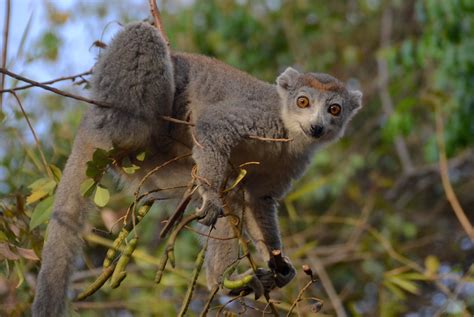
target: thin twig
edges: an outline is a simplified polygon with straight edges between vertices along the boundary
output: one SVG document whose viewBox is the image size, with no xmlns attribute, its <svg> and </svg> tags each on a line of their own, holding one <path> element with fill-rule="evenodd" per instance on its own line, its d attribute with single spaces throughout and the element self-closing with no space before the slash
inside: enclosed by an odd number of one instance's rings
<svg viewBox="0 0 474 317">
<path fill-rule="evenodd" d="M 294 140 L 291 138 L 276 138 L 262 137 L 254 135 L 248 135 L 247 137 L 251 139 L 254 139 L 262 141 L 275 142 L 290 142 Z"/>
<path fill-rule="evenodd" d="M 41 159 L 46 173 L 50 179 L 54 179 L 53 175 L 50 169 L 42 149 L 40 141 L 36 134 L 36 133 L 31 123 L 27 114 L 26 113 L 18 96 L 14 91 L 9 91 L 14 97 L 15 98 L 28 125 L 30 130 L 31 131 L 35 141 L 35 143 L 40 154 Z"/>
<path fill-rule="evenodd" d="M 9 27 L 10 23 L 11 7 L 11 0 L 7 0 L 5 4 L 6 4 L 5 16 L 4 29 L 3 38 L 2 59 L 2 68 L 6 68 L 7 56 L 8 49 Z M 0 89 L 3 90 L 5 85 L 5 74 L 2 74 L 1 78 L 1 82 Z M 3 106 L 2 108 L 3 102 L 3 94 L 0 94 L 0 113 L 2 112 Z"/>
<path fill-rule="evenodd" d="M 195 126 L 195 124 L 191 122 L 174 118 L 167 116 L 160 116 L 161 119 L 167 121 L 175 123 L 187 125 L 191 126 Z"/>
<path fill-rule="evenodd" d="M 162 168 L 174 162 L 184 158 L 190 157 L 193 153 L 189 153 L 179 156 L 175 157 L 152 169 L 142 178 L 134 194 L 135 197 L 137 198 L 145 181 L 152 175 L 157 172 Z"/>
<path fill-rule="evenodd" d="M 304 264 L 303 269 L 305 272 L 305 273 L 310 275 L 310 279 L 302 289 L 301 289 L 296 298 L 290 307 L 290 308 L 286 316 L 289 317 L 298 303 L 303 300 L 303 296 L 305 292 L 312 284 L 316 282 L 316 280 L 313 276 L 312 272 L 306 264 L 305 266 Z"/>
<path fill-rule="evenodd" d="M 226 241 L 238 239 L 238 237 L 237 236 L 225 237 L 220 237 L 213 235 L 209 235 L 198 230 L 194 228 L 189 226 L 185 226 L 185 230 L 186 229 L 195 233 L 203 237 L 216 240 L 222 241 Z"/>
<path fill-rule="evenodd" d="M 321 262 L 317 257 L 313 255 L 310 258 L 312 265 L 315 269 L 318 276 L 331 302 L 338 317 L 346 317 L 347 315 L 341 300 L 336 291 L 332 282 L 329 277 L 329 276 Z"/>
<path fill-rule="evenodd" d="M 231 304 L 231 303 L 240 299 L 244 297 L 246 295 L 241 294 L 229 300 L 224 304 L 220 307 L 216 314 L 217 317 L 221 316 L 220 315 L 223 311 L 227 305 Z"/>
<path fill-rule="evenodd" d="M 456 195 L 449 179 L 449 175 L 446 151 L 445 146 L 443 121 L 440 107 L 437 102 L 435 105 L 436 137 L 438 145 L 439 151 L 439 166 L 442 183 L 446 196 L 458 220 L 462 226 L 464 230 L 471 240 L 474 241 L 474 229 L 472 225 L 466 215 Z"/>
<path fill-rule="evenodd" d="M 157 271 L 155 278 L 155 283 L 159 284 L 161 280 L 164 269 L 165 270 L 168 259 L 171 263 L 171 265 L 174 269 L 175 264 L 174 253 L 174 247 L 177 237 L 179 233 L 186 225 L 195 220 L 199 218 L 199 217 L 195 212 L 182 219 L 180 223 L 179 223 L 171 234 L 168 240 Z"/>
<path fill-rule="evenodd" d="M 150 10 L 153 17 L 155 26 L 160 32 L 168 47 L 170 46 L 170 44 L 167 36 L 164 30 L 161 20 L 161 15 L 155 0 L 149 0 Z"/>
<path fill-rule="evenodd" d="M 186 192 L 184 194 L 182 199 L 178 205 L 175 211 L 161 231 L 160 234 L 160 238 L 164 238 L 172 228 L 177 221 L 182 218 L 182 216 L 184 213 L 194 193 L 198 186 L 194 186 L 194 181 L 193 181 Z"/>
<path fill-rule="evenodd" d="M 26 82 L 32 85 L 32 86 L 39 87 L 62 96 L 74 99 L 81 101 L 101 107 L 108 108 L 112 105 L 105 103 L 90 99 L 80 96 L 69 93 L 56 88 L 52 87 L 46 85 L 33 80 L 27 78 L 12 72 L 2 67 L 0 70 L 1 73 L 21 81 Z M 3 90 L 3 92 L 10 92 L 13 90 Z"/>
<path fill-rule="evenodd" d="M 210 306 L 213 300 L 219 289 L 219 285 L 215 285 L 211 291 L 210 295 L 204 307 L 199 316 L 199 317 L 203 317 L 207 316 L 207 314 L 210 308 Z"/>
<path fill-rule="evenodd" d="M 74 75 L 62 77 L 50 80 L 45 82 L 41 82 L 42 85 L 48 85 L 62 81 L 70 80 L 74 81 L 77 78 L 81 78 L 84 76 L 91 75 L 92 73 L 92 69 L 88 71 Z M 0 94 L 5 92 L 22 90 L 34 87 L 36 86 L 32 84 L 28 84 L 28 85 L 21 86 L 13 88 L 6 89 L 4 90 L 0 90 Z"/>
</svg>

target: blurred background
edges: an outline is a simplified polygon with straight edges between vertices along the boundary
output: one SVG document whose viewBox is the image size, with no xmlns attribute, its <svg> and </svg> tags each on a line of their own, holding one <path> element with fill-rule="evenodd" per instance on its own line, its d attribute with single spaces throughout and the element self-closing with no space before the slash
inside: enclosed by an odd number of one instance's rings
<svg viewBox="0 0 474 317">
<path fill-rule="evenodd" d="M 314 314 L 317 298 L 325 302 L 318 316 L 474 316 L 474 248 L 471 222 L 474 214 L 474 0 L 358 0 L 338 1 L 308 0 L 238 0 L 234 1 L 164 0 L 158 2 L 165 28 L 173 49 L 213 56 L 270 83 L 289 65 L 304 70 L 330 73 L 364 92 L 364 107 L 351 124 L 344 138 L 316 155 L 309 170 L 281 203 L 280 218 L 286 253 L 298 269 L 297 277 L 289 286 L 271 293 L 283 315 L 287 311 L 309 278 L 300 269 L 302 264 L 309 264 L 318 279 L 305 293 L 295 312 L 303 316 Z M 89 105 L 35 88 L 15 91 L 40 142 L 35 140 L 17 100 L 11 94 L 3 93 L 0 133 L 0 316 L 29 316 L 42 246 L 57 181 L 70 151 L 72 141 L 82 113 Z M 88 75 L 101 49 L 127 22 L 146 19 L 149 15 L 148 0 L 78 1 L 0 0 L 0 27 L 5 68 L 37 81 L 44 81 L 83 73 L 87 74 L 53 84 L 57 88 L 88 97 Z M 180 235 L 176 247 L 177 269 L 165 273 L 162 283 L 156 286 L 152 280 L 164 247 L 157 234 L 168 209 L 174 211 L 173 205 L 153 209 L 141 224 L 139 253 L 128 268 L 128 278 L 115 290 L 105 287 L 87 300 L 70 304 L 71 314 L 82 316 L 174 316 L 182 303 L 199 249 L 199 237 L 189 229 Z M 72 296 L 92 282 L 99 273 L 106 246 L 114 237 L 109 231 L 115 221 L 124 214 L 132 197 L 116 190 L 117 186 L 111 177 L 107 182 L 112 195 L 107 205 L 89 214 L 90 225 L 84 238 L 86 247 L 73 278 Z M 225 310 L 244 315 L 261 315 L 266 302 L 254 302 L 250 299 L 229 305 Z M 198 315 L 209 295 L 202 273 L 190 309 L 190 315 Z M 6 76 L 3 88 L 19 87 L 26 84 Z M 218 295 L 212 307 L 226 303 L 231 298 Z M 43 162 L 49 165 L 54 175 L 48 178 Z M 8 28 L 7 51 L 5 40 L 6 24 Z"/>
</svg>

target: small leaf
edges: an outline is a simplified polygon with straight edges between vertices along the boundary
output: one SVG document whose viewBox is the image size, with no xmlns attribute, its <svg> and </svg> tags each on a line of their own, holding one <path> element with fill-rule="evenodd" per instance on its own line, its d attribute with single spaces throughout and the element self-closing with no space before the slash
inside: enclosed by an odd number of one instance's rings
<svg viewBox="0 0 474 317">
<path fill-rule="evenodd" d="M 27 198 L 27 199 L 26 203 L 29 204 L 33 203 L 39 200 L 48 195 L 49 195 L 53 194 L 54 190 L 55 189 L 57 184 L 56 181 L 48 179 L 45 182 L 45 179 L 41 179 L 28 186 L 32 188 L 32 192 Z"/>
<path fill-rule="evenodd" d="M 10 249 L 8 243 L 0 243 L 0 260 L 5 260 L 3 259 L 12 260 L 18 260 L 20 257 Z"/>
<path fill-rule="evenodd" d="M 399 287 L 387 280 L 384 280 L 383 283 L 385 287 L 390 290 L 392 294 L 393 294 L 397 297 L 402 300 L 406 299 L 406 297 L 404 293 Z"/>
<path fill-rule="evenodd" d="M 80 192 L 82 196 L 87 197 L 91 196 L 97 184 L 92 178 L 87 178 L 80 186 Z"/>
<path fill-rule="evenodd" d="M 430 255 L 425 258 L 425 265 L 426 271 L 425 269 L 425 274 L 429 276 L 435 275 L 438 271 L 440 266 L 440 263 L 437 257 L 432 255 Z"/>
<path fill-rule="evenodd" d="M 2 231 L 0 231 L 0 243 L 3 242 L 7 242 L 8 240 L 8 238 L 6 234 Z"/>
<path fill-rule="evenodd" d="M 415 295 L 419 293 L 419 289 L 417 285 L 413 282 L 406 279 L 404 279 L 399 276 L 394 276 L 390 277 L 390 279 L 391 282 L 399 287 L 404 290 Z"/>
<path fill-rule="evenodd" d="M 41 188 L 51 180 L 48 178 L 40 178 L 28 186 L 28 188 L 29 188 L 33 191 Z"/>
<path fill-rule="evenodd" d="M 136 165 L 132 164 L 131 166 L 123 166 L 122 169 L 123 169 L 125 173 L 130 174 L 134 174 L 136 171 L 140 169 L 140 167 Z"/>
<path fill-rule="evenodd" d="M 48 195 L 48 192 L 40 190 L 35 190 L 37 191 L 33 191 L 27 198 L 26 202 L 28 205 L 33 203 L 39 200 Z"/>
<path fill-rule="evenodd" d="M 142 152 L 140 153 L 136 156 L 136 159 L 139 161 L 144 161 L 144 160 L 146 156 L 146 152 Z"/>
<path fill-rule="evenodd" d="M 140 169 L 140 167 L 132 163 L 128 157 L 124 157 L 121 162 L 121 166 L 125 173 L 129 174 L 133 174 L 137 171 L 136 170 Z"/>
<path fill-rule="evenodd" d="M 87 163 L 86 176 L 91 177 L 89 178 L 94 178 L 101 175 L 101 170 L 99 170 L 95 163 L 92 161 L 88 161 Z"/>
<path fill-rule="evenodd" d="M 93 154 L 93 160 L 92 160 L 95 164 L 97 168 L 101 169 L 106 167 L 111 161 L 111 160 L 109 157 L 109 152 L 105 150 L 99 148 L 95 150 L 95 151 Z"/>
<path fill-rule="evenodd" d="M 14 266 L 16 272 L 19 280 L 16 286 L 16 288 L 19 288 L 23 283 L 25 279 L 24 272 L 25 272 L 25 268 L 23 266 L 22 262 L 18 261 L 15 261 Z"/>
<path fill-rule="evenodd" d="M 41 224 L 49 220 L 52 212 L 53 202 L 53 196 L 50 196 L 38 203 L 33 212 L 30 221 L 30 230 L 32 230 Z"/>
<path fill-rule="evenodd" d="M 247 173 L 247 170 L 241 168 L 239 174 L 232 185 L 228 188 L 223 191 L 226 192 L 227 192 L 233 189 L 243 180 Z"/>
<path fill-rule="evenodd" d="M 110 198 L 110 195 L 108 189 L 105 188 L 99 185 L 98 185 L 96 190 L 94 198 L 94 202 L 97 206 L 102 207 L 104 207 L 108 202 Z"/>
<path fill-rule="evenodd" d="M 29 249 L 18 247 L 16 248 L 17 254 L 26 259 L 34 261 L 38 261 L 39 260 L 38 256 L 35 253 L 33 249 Z"/>
<path fill-rule="evenodd" d="M 52 172 L 55 179 L 56 183 L 60 183 L 59 182 L 62 176 L 62 173 L 60 169 L 56 166 L 52 164 L 49 164 L 50 169 Z"/>
</svg>

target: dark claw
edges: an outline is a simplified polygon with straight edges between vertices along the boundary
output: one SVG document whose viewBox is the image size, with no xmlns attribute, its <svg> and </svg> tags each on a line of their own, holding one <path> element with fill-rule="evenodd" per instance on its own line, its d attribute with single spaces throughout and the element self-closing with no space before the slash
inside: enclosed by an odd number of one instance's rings
<svg viewBox="0 0 474 317">
<path fill-rule="evenodd" d="M 206 226 L 210 226 L 214 225 L 219 217 L 223 215 L 223 213 L 222 209 L 208 202 L 202 211 L 203 216 L 199 220 L 200 223 Z"/>
<path fill-rule="evenodd" d="M 296 275 L 296 271 L 292 266 L 290 270 L 286 275 L 280 273 L 276 273 L 275 276 L 275 283 L 277 287 L 281 288 L 288 284 L 295 276 Z"/>
<path fill-rule="evenodd" d="M 283 257 L 280 250 L 274 250 L 272 253 L 272 257 L 268 263 L 269 267 L 272 271 L 274 273 L 274 277 L 275 283 L 277 287 L 281 288 L 288 284 L 296 275 L 296 271 L 291 263 L 287 257 Z"/>
<path fill-rule="evenodd" d="M 220 199 L 213 194 L 207 192 L 203 194 L 203 201 L 202 205 L 199 209 L 195 210 L 199 217 L 199 222 L 204 225 L 211 226 L 215 224 L 218 218 L 223 215 L 223 209 L 221 205 Z"/>
</svg>

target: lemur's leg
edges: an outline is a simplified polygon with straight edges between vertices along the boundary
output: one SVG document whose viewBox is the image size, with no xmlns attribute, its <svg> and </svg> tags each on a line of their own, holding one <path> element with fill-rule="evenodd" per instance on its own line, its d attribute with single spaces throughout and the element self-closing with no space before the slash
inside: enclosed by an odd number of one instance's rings
<svg viewBox="0 0 474 317">
<path fill-rule="evenodd" d="M 244 225 L 247 232 L 252 239 L 264 261 L 268 263 L 274 274 L 276 286 L 282 287 L 290 282 L 294 277 L 296 272 L 293 266 L 287 257 L 283 257 L 287 265 L 279 270 L 276 270 L 271 263 L 271 257 L 270 253 L 274 250 L 282 250 L 282 243 L 280 239 L 280 233 L 278 224 L 276 202 L 271 196 L 265 196 L 257 198 L 250 198 L 248 202 L 249 207 L 246 211 L 244 217 Z"/>
<path fill-rule="evenodd" d="M 232 290 L 228 290 L 231 295 L 238 295 L 243 291 L 247 293 L 254 292 L 256 298 L 260 297 L 264 292 L 272 289 L 275 285 L 275 280 L 271 271 L 259 268 L 255 275 L 252 269 L 240 274 L 234 272 L 230 272 L 229 276 L 224 276 L 226 271 L 236 264 L 247 261 L 245 258 L 238 258 L 241 256 L 239 238 L 230 222 L 235 220 L 229 216 L 217 219 L 215 226 L 211 232 L 211 237 L 208 243 L 208 250 L 206 256 L 206 264 L 207 282 L 210 289 L 217 285 L 222 286 L 225 277 L 231 280 L 239 280 L 248 275 L 253 275 L 252 281 L 240 288 Z M 242 206 L 234 206 L 233 210 L 241 210 Z M 205 229 L 201 232 L 210 232 Z"/>
<path fill-rule="evenodd" d="M 220 239 L 214 239 L 210 238 L 208 244 L 208 250 L 206 254 L 206 266 L 207 282 L 209 289 L 222 282 L 222 277 L 225 271 L 238 260 L 239 254 L 239 243 L 235 235 L 229 222 L 229 217 L 222 217 L 224 218 L 219 218 L 215 224 L 215 229 L 211 230 L 211 235 Z M 209 230 L 204 229 L 203 232 L 209 232 Z"/>
</svg>

